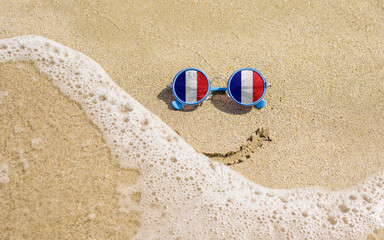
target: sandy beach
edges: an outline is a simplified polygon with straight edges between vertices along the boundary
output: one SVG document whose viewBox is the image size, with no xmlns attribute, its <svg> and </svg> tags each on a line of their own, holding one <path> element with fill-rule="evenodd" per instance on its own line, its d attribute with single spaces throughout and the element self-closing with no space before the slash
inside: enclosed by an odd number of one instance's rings
<svg viewBox="0 0 384 240">
<path fill-rule="evenodd" d="M 100 64 L 115 83 L 167 124 L 198 152 L 202 153 L 238 172 L 255 183 L 272 188 L 318 187 L 335 190 L 351 187 L 374 173 L 384 171 L 384 56 L 384 19 L 383 4 L 378 1 L 305 2 L 297 1 L 223 1 L 219 3 L 200 1 L 106 1 L 0 1 L 0 39 L 24 35 L 38 35 L 51 39 L 85 54 Z M 132 238 L 140 227 L 139 214 L 119 212 L 119 185 L 133 185 L 140 174 L 139 170 L 122 168 L 105 143 L 99 129 L 88 119 L 80 106 L 63 95 L 31 63 L 9 63 L 0 65 L 0 167 L 9 179 L 6 184 L 0 183 L 0 239 L 107 238 L 120 239 Z M 193 66 L 204 71 L 209 77 L 222 76 L 227 79 L 236 70 L 245 67 L 252 67 L 260 71 L 271 85 L 265 96 L 268 105 L 261 110 L 236 104 L 226 94 L 214 94 L 200 105 L 179 111 L 172 110 L 171 103 L 174 99 L 168 85 L 179 70 Z M 212 86 L 225 86 L 226 82 L 217 80 Z"/>
</svg>

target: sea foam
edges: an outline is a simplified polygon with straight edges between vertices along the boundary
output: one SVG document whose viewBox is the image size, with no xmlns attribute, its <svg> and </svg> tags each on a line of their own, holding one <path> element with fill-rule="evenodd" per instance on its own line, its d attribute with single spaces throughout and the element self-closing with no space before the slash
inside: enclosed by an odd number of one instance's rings
<svg viewBox="0 0 384 240">
<path fill-rule="evenodd" d="M 339 191 L 329 191 L 313 188 L 282 190 L 269 189 L 248 180 L 238 173 L 198 153 L 168 126 L 120 88 L 110 79 L 100 65 L 85 55 L 46 38 L 35 36 L 21 36 L 13 38 L 0 40 L 0 63 L 23 61 L 33 62 L 42 73 L 47 75 L 61 92 L 81 105 L 87 115 L 100 129 L 114 157 L 118 159 L 122 166 L 139 169 L 141 174 L 134 186 L 118 186 L 121 196 L 119 203 L 121 211 L 137 211 L 140 215 L 141 226 L 135 238 L 140 239 L 302 239 L 361 239 L 375 229 L 384 226 L 384 173 L 378 173 L 366 179 L 357 186 Z M 2 181 L 7 179 L 8 168 L 2 165 Z"/>
<path fill-rule="evenodd" d="M 1 91 L 0 89 L 0 105 L 2 102 L 4 97 L 5 98 L 9 93 L 5 91 Z"/>
<path fill-rule="evenodd" d="M 8 173 L 9 169 L 8 165 L 6 163 L 2 163 L 1 165 L 0 163 L 0 183 L 8 183 L 9 181 Z"/>
</svg>

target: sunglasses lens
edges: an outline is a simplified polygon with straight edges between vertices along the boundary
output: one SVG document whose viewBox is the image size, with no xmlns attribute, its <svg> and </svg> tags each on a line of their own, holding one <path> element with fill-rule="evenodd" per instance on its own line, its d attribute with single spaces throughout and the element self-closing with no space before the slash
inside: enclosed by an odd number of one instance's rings
<svg viewBox="0 0 384 240">
<path fill-rule="evenodd" d="M 264 81 L 262 75 L 253 69 L 240 69 L 232 75 L 228 83 L 228 92 L 231 97 L 238 103 L 244 105 L 253 105 L 262 98 L 265 91 L 265 86 Z"/>
<path fill-rule="evenodd" d="M 174 79 L 173 84 L 173 92 L 175 96 L 180 102 L 191 105 L 199 103 L 205 99 L 208 96 L 210 84 L 208 79 L 205 74 L 201 71 L 197 69 L 185 69 L 178 73 Z"/>
</svg>

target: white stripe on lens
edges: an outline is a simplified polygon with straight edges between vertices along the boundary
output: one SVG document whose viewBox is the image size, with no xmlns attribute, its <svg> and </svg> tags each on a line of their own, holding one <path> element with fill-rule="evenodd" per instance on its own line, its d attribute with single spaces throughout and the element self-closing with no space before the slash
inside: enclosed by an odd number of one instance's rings
<svg viewBox="0 0 384 240">
<path fill-rule="evenodd" d="M 249 70 L 244 70 L 242 71 L 241 72 L 241 103 L 248 104 L 253 103 L 253 71 Z"/>
<path fill-rule="evenodd" d="M 186 102 L 189 103 L 193 103 L 197 102 L 197 71 L 195 70 L 190 70 L 186 71 Z"/>
</svg>

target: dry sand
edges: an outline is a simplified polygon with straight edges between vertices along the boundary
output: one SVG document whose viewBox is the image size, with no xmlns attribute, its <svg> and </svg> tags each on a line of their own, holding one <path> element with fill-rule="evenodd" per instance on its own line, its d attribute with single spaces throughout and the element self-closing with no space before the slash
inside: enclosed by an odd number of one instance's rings
<svg viewBox="0 0 384 240">
<path fill-rule="evenodd" d="M 338 189 L 350 186 L 373 173 L 384 169 L 384 55 L 384 5 L 379 1 L 340 1 L 336 2 L 268 1 L 221 1 L 216 3 L 201 1 L 110 1 L 106 2 L 90 1 L 0 1 L 0 38 L 29 34 L 44 36 L 84 53 L 100 63 L 115 82 L 174 129 L 196 149 L 229 166 L 255 182 L 269 187 L 280 188 L 319 186 Z M 138 173 L 133 170 L 120 169 L 116 160 L 111 158 L 99 132 L 86 118 L 79 107 L 65 98 L 28 64 L 9 64 L 0 66 L 0 91 L 7 91 L 0 104 L 0 164 L 8 163 L 9 183 L 1 186 L 0 227 L 3 236 L 35 238 L 94 236 L 132 236 L 139 225 L 136 216 L 121 215 L 117 208 L 118 194 L 116 187 L 120 181 L 132 184 Z M 269 104 L 263 109 L 247 108 L 234 104 L 226 95 L 215 95 L 201 105 L 178 112 L 171 109 L 172 93 L 166 86 L 178 71 L 187 67 L 198 67 L 210 77 L 221 75 L 227 78 L 236 70 L 243 67 L 257 68 L 272 85 L 265 97 Z M 214 82 L 213 86 L 225 86 L 226 82 Z"/>
</svg>

